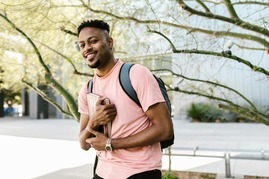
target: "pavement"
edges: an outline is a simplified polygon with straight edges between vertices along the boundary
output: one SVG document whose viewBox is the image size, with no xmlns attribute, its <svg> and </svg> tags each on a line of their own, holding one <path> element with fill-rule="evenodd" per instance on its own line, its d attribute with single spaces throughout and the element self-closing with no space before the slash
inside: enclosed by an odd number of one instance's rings
<svg viewBox="0 0 269 179">
<path fill-rule="evenodd" d="M 6 117 L 0 119 L 0 179 L 88 179 L 92 177 L 92 170 L 95 154 L 95 150 L 83 151 L 80 147 L 77 139 L 79 128 L 79 124 L 75 120 L 69 119 L 51 119 L 43 120 L 29 119 L 25 117 L 21 118 L 14 118 Z M 227 177 L 227 166 L 229 166 L 229 178 L 244 178 L 244 175 L 264 177 L 269 179 L 269 126 L 261 124 L 249 123 L 190 123 L 188 120 L 174 119 L 175 139 L 175 143 L 172 148 L 172 170 L 201 172 L 216 173 L 218 179 Z M 168 169 L 168 156 L 163 154 L 163 169 Z M 224 153 L 229 154 L 230 160 L 225 160 Z"/>
</svg>

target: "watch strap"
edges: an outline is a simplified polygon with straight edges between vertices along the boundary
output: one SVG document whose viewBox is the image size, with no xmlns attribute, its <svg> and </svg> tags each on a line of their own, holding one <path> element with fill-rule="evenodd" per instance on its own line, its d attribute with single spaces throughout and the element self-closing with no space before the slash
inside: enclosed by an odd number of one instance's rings
<svg viewBox="0 0 269 179">
<path fill-rule="evenodd" d="M 107 141 L 107 145 L 111 145 L 111 138 L 108 138 Z"/>
</svg>

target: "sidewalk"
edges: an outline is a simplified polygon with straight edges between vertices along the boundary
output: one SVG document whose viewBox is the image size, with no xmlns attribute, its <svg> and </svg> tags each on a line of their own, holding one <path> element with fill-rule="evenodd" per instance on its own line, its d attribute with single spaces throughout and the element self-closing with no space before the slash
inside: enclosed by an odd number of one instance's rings
<svg viewBox="0 0 269 179">
<path fill-rule="evenodd" d="M 15 119 L 9 118 L 0 118 L 0 140 L 1 144 L 0 151 L 0 178 L 7 179 L 83 179 L 90 178 L 92 173 L 92 167 L 95 155 L 94 150 L 84 151 L 80 148 L 77 139 L 79 127 L 78 123 L 74 120 L 53 119 L 45 120 L 36 120 L 24 118 Z M 226 123 L 226 124 L 189 123 L 185 121 L 178 120 L 174 120 L 175 136 L 175 142 L 173 152 L 179 149 L 193 149 L 198 148 L 202 150 L 253 150 L 258 151 L 262 149 L 266 158 L 269 158 L 269 127 L 261 124 Z M 219 178 L 225 178 L 225 164 L 223 158 L 196 157 L 184 156 L 172 156 L 172 170 L 179 170 L 218 173 Z M 245 160 L 231 159 L 231 173 L 234 178 L 243 178 L 243 175 L 262 176 L 269 176 L 269 160 Z M 168 164 L 168 158 L 165 154 L 163 160 L 163 168 L 167 170 Z"/>
<path fill-rule="evenodd" d="M 0 178 L 3 179 L 74 179 L 89 179 L 89 175 L 91 174 L 92 164 L 94 160 L 95 152 L 92 150 L 88 151 L 84 151 L 81 149 L 77 140 L 78 132 L 78 123 L 74 120 L 67 120 L 57 119 L 43 120 L 19 119 L 0 118 L 0 139 L 1 143 L 0 152 Z"/>
</svg>

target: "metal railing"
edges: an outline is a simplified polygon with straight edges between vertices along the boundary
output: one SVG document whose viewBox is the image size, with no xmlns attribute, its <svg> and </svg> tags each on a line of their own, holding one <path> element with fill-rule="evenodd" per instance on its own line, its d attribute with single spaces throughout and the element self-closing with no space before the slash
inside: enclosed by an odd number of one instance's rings
<svg viewBox="0 0 269 179">
<path fill-rule="evenodd" d="M 231 165 L 230 160 L 232 159 L 253 160 L 268 160 L 269 162 L 269 150 L 260 149 L 258 150 L 247 150 L 231 149 L 227 150 L 210 148 L 201 148 L 197 146 L 193 148 L 184 148 L 172 147 L 171 150 L 171 156 L 181 156 L 200 157 L 221 158 L 225 159 L 225 174 L 226 178 L 232 178 L 231 171 Z M 163 153 L 164 155 L 168 155 L 168 150 L 164 150 Z"/>
</svg>

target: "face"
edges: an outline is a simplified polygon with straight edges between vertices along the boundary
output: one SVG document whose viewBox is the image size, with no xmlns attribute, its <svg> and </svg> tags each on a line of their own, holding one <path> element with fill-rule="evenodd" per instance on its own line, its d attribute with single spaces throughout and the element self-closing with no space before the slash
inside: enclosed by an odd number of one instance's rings
<svg viewBox="0 0 269 179">
<path fill-rule="evenodd" d="M 86 27 L 81 30 L 81 31 L 79 35 L 79 42 L 80 52 L 83 57 L 90 68 L 101 68 L 105 66 L 112 58 L 112 50 L 113 42 L 112 38 L 109 37 L 108 33 L 104 30 L 96 28 L 90 27 Z"/>
</svg>

